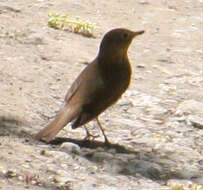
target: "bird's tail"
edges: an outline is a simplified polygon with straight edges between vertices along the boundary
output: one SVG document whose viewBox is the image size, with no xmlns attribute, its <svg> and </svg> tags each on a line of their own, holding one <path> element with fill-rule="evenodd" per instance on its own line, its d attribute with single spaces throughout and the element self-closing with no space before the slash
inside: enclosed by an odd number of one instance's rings
<svg viewBox="0 0 203 190">
<path fill-rule="evenodd" d="M 75 110 L 72 110 L 75 108 L 72 108 L 67 105 L 65 105 L 63 109 L 60 112 L 56 118 L 56 119 L 51 122 L 48 126 L 43 129 L 36 135 L 36 139 L 38 140 L 42 140 L 42 139 L 48 142 L 53 139 L 62 128 L 63 128 L 71 121 L 75 118 L 77 114 Z"/>
</svg>

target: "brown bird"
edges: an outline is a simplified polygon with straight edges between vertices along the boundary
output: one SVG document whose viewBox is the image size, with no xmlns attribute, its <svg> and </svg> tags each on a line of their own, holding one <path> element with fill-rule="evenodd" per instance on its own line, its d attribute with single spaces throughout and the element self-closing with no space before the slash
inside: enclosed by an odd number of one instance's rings
<svg viewBox="0 0 203 190">
<path fill-rule="evenodd" d="M 73 122 L 71 127 L 74 129 L 81 126 L 94 119 L 96 119 L 105 139 L 105 143 L 109 143 L 107 138 L 98 119 L 99 114 L 100 114 L 106 109 L 117 101 L 129 86 L 131 75 L 131 68 L 127 54 L 128 48 L 132 40 L 135 36 L 140 35 L 144 33 L 144 31 L 139 31 L 135 32 L 121 28 L 117 28 L 119 29 L 114 29 L 105 34 L 102 41 L 100 45 L 99 52 L 97 56 L 81 73 L 74 82 L 71 87 L 67 93 L 65 98 L 65 102 L 63 107 L 60 111 L 55 120 L 50 123 L 47 127 L 42 130 L 36 135 L 36 139 L 40 140 L 42 139 L 48 141 L 52 140 L 62 128 L 64 128 L 69 122 Z M 91 135 L 89 133 L 87 130 L 87 137 Z"/>
</svg>

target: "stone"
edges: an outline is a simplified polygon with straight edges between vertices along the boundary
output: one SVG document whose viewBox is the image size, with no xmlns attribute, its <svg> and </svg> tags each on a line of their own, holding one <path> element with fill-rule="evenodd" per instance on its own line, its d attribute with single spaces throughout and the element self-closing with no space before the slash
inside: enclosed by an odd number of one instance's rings
<svg viewBox="0 0 203 190">
<path fill-rule="evenodd" d="M 190 115 L 189 117 L 188 115 L 187 122 L 193 126 L 194 127 L 201 129 L 203 129 L 203 118 L 196 115 Z"/>
<path fill-rule="evenodd" d="M 180 103 L 176 110 L 176 113 L 175 114 L 179 116 L 186 115 L 191 115 L 189 114 L 198 115 L 202 117 L 203 117 L 203 103 L 199 102 L 195 100 L 191 99 L 192 100 L 188 100 L 181 102 L 183 103 Z"/>
<path fill-rule="evenodd" d="M 68 142 L 63 143 L 60 147 L 60 150 L 62 150 L 68 153 L 79 153 L 80 149 L 80 147 L 76 144 Z"/>
</svg>

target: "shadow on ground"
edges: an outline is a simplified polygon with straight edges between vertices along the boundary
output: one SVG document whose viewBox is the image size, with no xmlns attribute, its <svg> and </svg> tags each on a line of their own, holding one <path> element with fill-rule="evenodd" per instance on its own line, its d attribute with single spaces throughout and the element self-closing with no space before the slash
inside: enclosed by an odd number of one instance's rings
<svg viewBox="0 0 203 190">
<path fill-rule="evenodd" d="M 5 137 L 14 138 L 18 138 L 22 139 L 26 141 L 28 141 L 34 137 L 24 130 L 23 126 L 28 126 L 28 123 L 24 120 L 13 115 L 8 115 L 10 116 L 0 116 L 0 138 L 4 136 Z"/>
<path fill-rule="evenodd" d="M 98 141 L 80 140 L 69 138 L 56 138 L 56 139 L 46 144 L 55 145 L 51 148 L 56 149 L 63 143 L 67 142 L 75 144 L 80 147 L 79 151 L 75 152 L 68 152 L 68 154 L 73 154 L 86 159 L 102 167 L 103 171 L 113 174 L 118 174 L 137 177 L 142 176 L 149 179 L 156 181 L 160 183 L 165 183 L 169 179 L 188 179 L 196 182 L 196 179 L 200 178 L 199 171 L 190 171 L 183 169 L 178 169 L 177 163 L 178 162 L 168 155 L 164 155 L 159 151 L 155 151 L 147 149 L 143 149 L 143 147 L 133 149 L 120 144 L 106 144 L 102 142 Z M 0 117 L 0 136 L 4 136 L 15 137 L 23 139 L 23 142 L 31 142 L 31 144 L 36 143 L 33 136 L 31 135 L 23 129 L 19 127 L 19 121 L 14 118 L 10 118 Z M 139 145 L 136 146 L 139 147 Z"/>
<path fill-rule="evenodd" d="M 158 181 L 161 183 L 165 183 L 169 179 L 189 179 L 195 181 L 195 179 L 200 177 L 199 175 L 199 171 L 190 171 L 183 169 L 178 169 L 177 161 L 173 160 L 173 157 L 168 156 L 162 154 L 162 152 L 156 151 L 150 151 L 139 149 L 135 151 L 131 148 L 118 144 L 106 144 L 99 141 L 79 140 L 68 138 L 57 138 L 49 143 L 55 145 L 60 145 L 65 142 L 70 142 L 76 144 L 80 147 L 80 151 L 77 155 L 84 157 L 90 161 L 95 163 L 101 165 L 104 171 L 112 173 L 124 175 L 134 176 L 136 177 L 140 175 L 150 179 Z"/>
</svg>

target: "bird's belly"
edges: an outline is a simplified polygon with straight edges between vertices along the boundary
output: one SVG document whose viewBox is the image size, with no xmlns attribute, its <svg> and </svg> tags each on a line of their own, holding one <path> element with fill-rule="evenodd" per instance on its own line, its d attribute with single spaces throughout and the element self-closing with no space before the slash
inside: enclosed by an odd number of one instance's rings
<svg viewBox="0 0 203 190">
<path fill-rule="evenodd" d="M 116 84 L 114 83 L 111 84 L 113 85 L 106 85 L 106 86 L 103 90 L 93 98 L 89 104 L 85 106 L 87 110 L 86 111 L 93 113 L 97 115 L 104 111 L 106 109 L 110 106 L 114 104 L 121 96 L 125 91 L 127 88 L 129 84 L 130 80 L 125 80 L 127 81 L 122 80 L 122 81 L 117 80 Z"/>
</svg>

